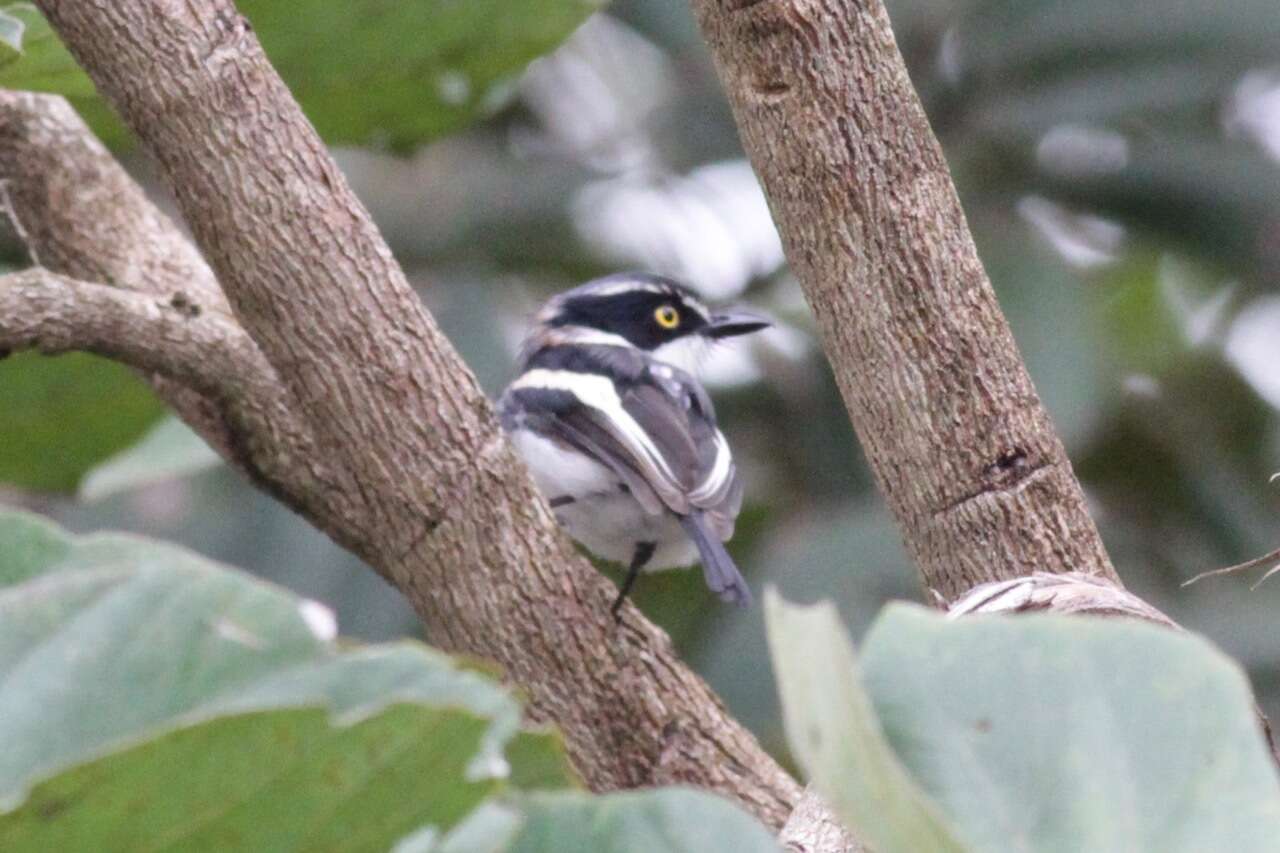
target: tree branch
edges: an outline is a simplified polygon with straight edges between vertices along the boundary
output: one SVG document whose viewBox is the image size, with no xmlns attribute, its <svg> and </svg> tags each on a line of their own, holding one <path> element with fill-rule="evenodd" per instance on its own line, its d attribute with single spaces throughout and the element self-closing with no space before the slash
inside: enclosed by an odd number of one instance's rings
<svg viewBox="0 0 1280 853">
<path fill-rule="evenodd" d="M 171 299 L 196 311 L 230 312 L 211 271 L 176 226 L 147 200 L 143 193 L 61 97 L 0 89 L 0 183 L 3 187 L 7 211 L 33 259 L 52 270 L 80 279 L 105 282 L 123 289 L 151 293 L 162 299 Z M 218 405 L 165 376 L 148 376 L 150 384 L 211 446 L 238 468 L 253 471 L 256 461 L 245 456 L 249 443 L 232 428 Z"/>
<path fill-rule="evenodd" d="M 973 244 L 947 165 L 912 86 L 881 0 L 691 0 L 732 105 L 744 145 L 764 186 L 791 264 L 814 312 L 846 406 L 882 492 L 890 505 L 925 586 L 950 599 L 981 582 L 1017 577 L 1030 569 L 1115 576 L 1060 441 L 1033 388 Z"/>
<path fill-rule="evenodd" d="M 383 241 L 261 51 L 250 29 L 227 0 L 193 4 L 158 4 L 132 0 L 50 0 L 39 4 L 59 34 L 158 162 L 238 319 L 274 370 L 333 479 L 314 493 L 289 475 L 287 459 L 278 473 L 297 507 L 329 534 L 364 557 L 411 600 L 436 644 L 498 660 L 530 696 L 534 715 L 560 724 L 577 767 L 594 790 L 680 782 L 703 786 L 735 798 L 774 827 L 782 824 L 800 789 L 727 713 L 701 680 L 676 660 L 666 636 L 630 607 L 617 627 L 607 611 L 614 590 L 568 543 L 500 432 L 489 402 L 409 287 Z M 347 501 L 346 512 L 333 513 L 334 494 Z"/>
<path fill-rule="evenodd" d="M 242 399 L 268 399 L 277 392 L 269 365 L 244 331 L 226 316 L 194 310 L 181 303 L 98 284 L 76 281 L 40 267 L 0 276 L 0 350 L 36 349 L 51 355 L 80 349 L 111 358 L 142 371 L 160 374 L 194 389 L 225 407 L 236 408 Z M 267 431 L 264 425 L 253 425 L 254 431 Z"/>
<path fill-rule="evenodd" d="M 219 424 L 218 435 L 234 442 L 228 459 L 273 492 L 288 491 L 274 479 L 281 458 L 308 458 L 312 446 L 308 437 L 289 429 L 293 422 L 273 371 L 249 336 L 226 313 L 206 312 L 178 298 L 169 299 L 71 279 L 40 267 L 0 277 L 0 352 L 34 349 L 50 354 L 81 350 L 111 358 L 145 373 L 162 392 L 200 405 L 200 417 Z M 293 479 L 314 491 L 320 482 L 311 468 Z"/>
</svg>

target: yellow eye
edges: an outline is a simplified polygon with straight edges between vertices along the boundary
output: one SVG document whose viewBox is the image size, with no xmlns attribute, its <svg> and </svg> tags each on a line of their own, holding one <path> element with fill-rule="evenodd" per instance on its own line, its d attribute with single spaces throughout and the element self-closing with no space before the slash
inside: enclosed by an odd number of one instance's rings
<svg viewBox="0 0 1280 853">
<path fill-rule="evenodd" d="M 671 304 L 664 304 L 656 309 L 653 316 L 660 327 L 669 330 L 675 329 L 680 323 L 680 319 L 678 311 Z"/>
</svg>

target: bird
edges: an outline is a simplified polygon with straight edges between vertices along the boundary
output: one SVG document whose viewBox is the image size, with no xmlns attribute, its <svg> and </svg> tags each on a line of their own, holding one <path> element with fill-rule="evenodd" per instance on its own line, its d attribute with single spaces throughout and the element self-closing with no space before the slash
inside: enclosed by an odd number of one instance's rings
<svg viewBox="0 0 1280 853">
<path fill-rule="evenodd" d="M 696 376 L 700 356 L 710 344 L 765 329 L 773 322 L 759 314 L 741 309 L 713 312 L 685 284 L 658 274 L 629 272 L 596 279 L 556 295 L 537 312 L 519 353 L 517 375 L 498 400 L 500 422 L 564 530 L 596 556 L 626 566 L 628 571 L 611 608 L 614 618 L 642 572 L 685 567 L 700 561 L 707 586 L 723 600 L 745 606 L 752 602 L 751 592 L 723 543 L 731 538 L 743 498 L 743 487 L 728 443 L 718 427 L 712 401 Z"/>
</svg>

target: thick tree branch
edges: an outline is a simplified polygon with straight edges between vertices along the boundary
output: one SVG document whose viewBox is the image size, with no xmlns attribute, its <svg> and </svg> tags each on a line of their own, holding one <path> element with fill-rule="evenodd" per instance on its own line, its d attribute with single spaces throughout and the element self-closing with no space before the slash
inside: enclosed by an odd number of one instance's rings
<svg viewBox="0 0 1280 853">
<path fill-rule="evenodd" d="M 159 211 L 61 97 L 0 89 L 0 176 L 9 210 L 31 253 L 52 270 L 74 278 L 103 282 L 119 290 L 145 295 L 157 305 L 166 304 L 183 315 L 212 318 L 228 331 L 236 324 L 213 273 L 178 227 Z M 167 373 L 147 371 L 145 357 L 131 361 L 164 400 L 231 464 L 290 505 L 299 505 L 294 493 L 322 493 L 327 478 L 313 442 L 269 364 L 260 352 L 246 355 L 242 364 L 255 366 L 257 375 L 240 380 L 256 392 L 215 400 Z M 241 330 L 235 339 L 241 347 L 257 347 Z M 334 506 L 321 508 L 330 514 L 344 513 L 339 494 Z M 3 323 L 11 327 L 22 317 L 5 317 Z"/>
<path fill-rule="evenodd" d="M 124 289 L 155 294 L 202 310 L 230 314 L 229 307 L 211 270 L 178 227 L 149 201 L 143 191 L 96 138 L 66 101 L 56 96 L 0 89 L 0 175 L 13 209 L 39 265 L 87 281 L 99 282 Z"/>
<path fill-rule="evenodd" d="M 39 4 L 66 43 L 157 160 L 239 320 L 278 376 L 332 474 L 324 488 L 311 492 L 279 472 L 295 506 L 378 569 L 412 601 L 437 645 L 497 659 L 530 695 L 534 712 L 561 725 L 578 769 L 595 790 L 677 782 L 701 785 L 737 799 L 773 826 L 781 826 L 800 789 L 729 715 L 701 681 L 676 660 L 666 636 L 629 607 L 620 627 L 608 616 L 612 587 L 572 550 L 499 430 L 490 405 L 406 283 L 382 239 L 265 58 L 249 27 L 226 0 L 194 4 L 112 0 L 51 0 Z M 335 494 L 349 501 L 343 513 L 331 512 Z"/>
<path fill-rule="evenodd" d="M 926 587 L 949 599 L 983 581 L 1013 578 L 1034 569 L 1115 576 L 1060 441 L 1033 388 L 973 244 L 948 169 L 908 76 L 881 0 L 691 0 L 738 121 L 743 143 L 766 190 L 791 266 L 806 292 L 854 426 Z"/>
</svg>

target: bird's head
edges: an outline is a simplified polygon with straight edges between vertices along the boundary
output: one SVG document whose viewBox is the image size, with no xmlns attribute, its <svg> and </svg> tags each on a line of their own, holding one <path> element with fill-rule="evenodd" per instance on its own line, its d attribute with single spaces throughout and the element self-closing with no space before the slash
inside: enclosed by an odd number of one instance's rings
<svg viewBox="0 0 1280 853">
<path fill-rule="evenodd" d="M 525 346 L 526 355 L 547 346 L 582 344 L 629 346 L 650 352 L 657 358 L 687 370 L 696 367 L 697 356 L 710 343 L 761 330 L 771 325 L 771 321 L 761 315 L 739 309 L 712 311 L 686 287 L 671 279 L 646 273 L 622 273 L 594 280 L 553 297 L 538 313 Z"/>
</svg>

